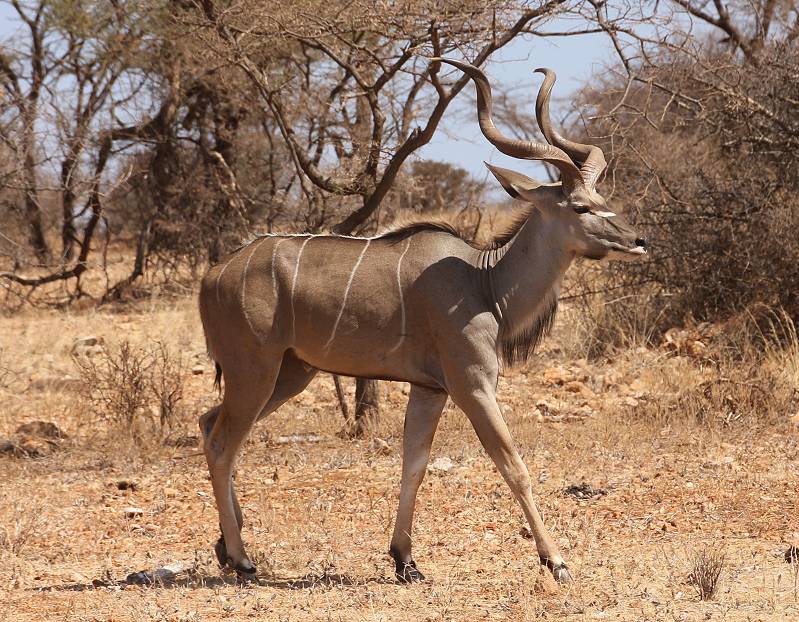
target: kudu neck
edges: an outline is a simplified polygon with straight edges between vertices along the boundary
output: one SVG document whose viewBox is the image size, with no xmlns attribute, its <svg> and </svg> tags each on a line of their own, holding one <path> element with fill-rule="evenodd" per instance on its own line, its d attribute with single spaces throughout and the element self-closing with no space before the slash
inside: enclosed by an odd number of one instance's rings
<svg viewBox="0 0 799 622">
<path fill-rule="evenodd" d="M 490 293 L 495 313 L 510 332 L 525 331 L 540 315 L 556 304 L 562 278 L 573 258 L 573 253 L 566 248 L 566 233 L 558 217 L 559 207 L 554 205 L 535 208 L 513 239 L 487 262 L 489 274 Z"/>
</svg>

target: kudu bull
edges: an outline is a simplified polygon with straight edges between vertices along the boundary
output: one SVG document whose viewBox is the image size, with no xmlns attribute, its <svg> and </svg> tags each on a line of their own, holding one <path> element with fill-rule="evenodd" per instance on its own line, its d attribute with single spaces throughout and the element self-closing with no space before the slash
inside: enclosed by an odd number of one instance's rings
<svg viewBox="0 0 799 622">
<path fill-rule="evenodd" d="M 508 139 L 493 125 L 491 89 L 485 75 L 475 66 L 438 58 L 466 72 L 476 84 L 479 124 L 484 136 L 503 153 L 520 159 L 545 161 L 559 169 L 561 182 L 543 184 L 507 169 L 488 167 L 509 194 L 532 205 L 490 248 L 475 248 L 445 225 L 426 223 L 412 225 L 370 239 L 328 235 L 264 235 L 236 251 L 203 278 L 199 302 L 208 349 L 225 381 L 223 401 L 199 419 L 222 533 L 215 548 L 218 559 L 245 577 L 255 572 L 241 539 L 242 515 L 232 484 L 233 465 L 241 446 L 256 421 L 263 418 L 304 389 L 319 370 L 351 376 L 405 381 L 411 384 L 404 429 L 402 477 L 397 516 L 390 547 L 398 580 L 405 582 L 424 579 L 413 560 L 411 534 L 416 494 L 426 471 L 431 445 L 447 396 L 467 415 L 481 442 L 519 502 L 532 531 L 540 560 L 560 582 L 572 579 L 560 552 L 546 529 L 534 501 L 529 474 L 512 441 L 495 396 L 500 368 L 526 359 L 553 320 L 562 276 L 576 256 L 599 260 L 608 256 L 632 258 L 646 254 L 645 243 L 620 217 L 611 212 L 594 187 L 606 164 L 601 149 L 562 138 L 550 125 L 548 103 L 555 76 L 551 70 L 537 69 L 546 76 L 537 98 L 535 115 L 548 144 Z"/>
</svg>

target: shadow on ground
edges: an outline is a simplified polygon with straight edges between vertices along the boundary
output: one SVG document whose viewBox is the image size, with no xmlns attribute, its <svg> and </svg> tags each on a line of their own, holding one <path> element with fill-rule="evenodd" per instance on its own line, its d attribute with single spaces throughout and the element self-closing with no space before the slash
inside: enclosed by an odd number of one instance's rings
<svg viewBox="0 0 799 622">
<path fill-rule="evenodd" d="M 70 583 L 40 587 L 31 591 L 79 591 L 128 586 L 153 587 L 170 589 L 179 588 L 197 589 L 221 587 L 227 585 L 269 587 L 288 590 L 294 590 L 341 587 L 371 584 L 401 584 L 395 580 L 384 577 L 355 577 L 344 574 L 330 574 L 320 575 L 311 573 L 300 577 L 259 576 L 242 580 L 233 574 L 225 575 L 207 575 L 194 573 L 189 576 L 169 578 L 157 578 L 147 573 L 140 572 L 129 575 L 125 580 L 115 581 L 108 581 L 97 579 L 87 583 Z"/>
</svg>

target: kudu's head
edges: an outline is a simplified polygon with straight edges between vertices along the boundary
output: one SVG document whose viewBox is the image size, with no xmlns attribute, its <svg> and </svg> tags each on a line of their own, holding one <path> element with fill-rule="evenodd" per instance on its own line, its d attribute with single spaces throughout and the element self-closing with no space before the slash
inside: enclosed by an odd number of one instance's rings
<svg viewBox="0 0 799 622">
<path fill-rule="evenodd" d="M 536 115 L 539 127 L 549 144 L 513 139 L 503 136 L 493 123 L 491 89 L 487 78 L 481 70 L 467 63 L 442 58 L 437 60 L 450 64 L 460 69 L 474 80 L 477 88 L 478 119 L 481 130 L 485 137 L 503 153 L 519 159 L 544 161 L 555 166 L 560 171 L 561 181 L 553 184 L 544 184 L 512 170 L 486 165 L 506 191 L 513 197 L 543 208 L 555 206 L 549 210 L 563 228 L 571 250 L 577 255 L 593 259 L 633 259 L 646 254 L 646 240 L 639 236 L 625 220 L 610 210 L 605 200 L 594 188 L 606 165 L 604 155 L 599 147 L 573 142 L 563 137 L 552 128 L 549 113 L 549 100 L 556 77 L 554 71 L 547 69 L 535 69 L 546 76 L 536 99 Z"/>
</svg>

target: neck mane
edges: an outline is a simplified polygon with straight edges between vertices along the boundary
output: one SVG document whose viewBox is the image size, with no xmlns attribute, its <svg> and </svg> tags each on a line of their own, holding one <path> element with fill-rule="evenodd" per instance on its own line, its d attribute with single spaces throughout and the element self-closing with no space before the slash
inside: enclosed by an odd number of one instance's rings
<svg viewBox="0 0 799 622">
<path fill-rule="evenodd" d="M 557 309 L 560 283 L 563 275 L 571 262 L 572 255 L 564 250 L 550 218 L 539 209 L 532 209 L 514 223 L 515 229 L 504 244 L 481 252 L 478 264 L 484 276 L 482 280 L 486 294 L 499 325 L 497 352 L 503 366 L 510 367 L 527 362 L 541 340 L 551 329 Z"/>
<path fill-rule="evenodd" d="M 462 240 L 479 251 L 497 251 L 508 245 L 524 225 L 535 208 L 531 207 L 528 209 L 520 210 L 511 217 L 508 223 L 501 228 L 486 242 L 481 243 L 471 239 L 449 222 L 443 219 L 434 219 L 422 221 L 415 221 L 392 228 L 378 235 L 376 239 L 400 241 L 414 234 L 426 231 L 434 231 L 446 233 Z"/>
</svg>

